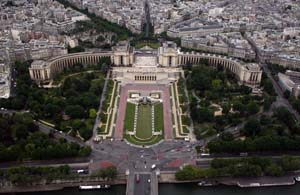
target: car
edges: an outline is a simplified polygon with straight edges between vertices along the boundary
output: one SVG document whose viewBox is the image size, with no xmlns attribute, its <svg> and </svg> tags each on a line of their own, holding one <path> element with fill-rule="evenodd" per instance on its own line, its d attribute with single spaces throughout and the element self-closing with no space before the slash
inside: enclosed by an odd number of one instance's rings
<svg viewBox="0 0 300 195">
<path fill-rule="evenodd" d="M 209 157 L 211 155 L 208 153 L 201 153 L 200 156 L 203 157 Z"/>
<path fill-rule="evenodd" d="M 136 183 L 138 183 L 140 182 L 140 178 L 138 173 L 136 176 L 136 181 L 135 179 Z"/>
<path fill-rule="evenodd" d="M 80 174 L 87 174 L 88 172 L 89 171 L 82 169 L 77 170 L 77 173 Z"/>
<path fill-rule="evenodd" d="M 101 139 L 101 138 L 97 136 L 98 137 L 96 137 L 92 140 L 97 143 L 99 143 Z"/>
<path fill-rule="evenodd" d="M 248 155 L 248 153 L 247 152 L 243 152 L 239 154 L 241 158 L 242 157 L 247 157 Z"/>
<path fill-rule="evenodd" d="M 154 163 L 151 167 L 151 169 L 155 169 L 156 167 L 156 165 Z"/>
</svg>

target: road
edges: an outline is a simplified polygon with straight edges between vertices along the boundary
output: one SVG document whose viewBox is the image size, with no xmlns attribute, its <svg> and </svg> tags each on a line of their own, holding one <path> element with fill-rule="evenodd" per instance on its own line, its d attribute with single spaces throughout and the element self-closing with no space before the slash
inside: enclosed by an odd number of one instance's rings
<svg viewBox="0 0 300 195">
<path fill-rule="evenodd" d="M 46 134 L 52 133 L 54 137 L 59 138 L 63 138 L 67 140 L 69 142 L 73 142 L 79 144 L 81 147 L 86 146 L 85 142 L 84 142 L 78 138 L 71 136 L 63 132 L 57 130 L 51 127 L 41 123 L 41 122 L 36 121 L 35 123 L 39 128 L 40 131 Z"/>
<path fill-rule="evenodd" d="M 287 99 L 284 98 L 282 89 L 281 88 L 278 83 L 278 82 L 275 81 L 271 73 L 271 72 L 267 66 L 267 64 L 263 63 L 261 65 L 264 71 L 267 75 L 268 77 L 271 81 L 278 96 L 277 99 L 276 103 L 277 107 L 280 106 L 285 106 L 295 117 L 298 122 L 300 121 L 300 116 L 298 112 L 294 110 L 292 106 Z"/>
<path fill-rule="evenodd" d="M 287 99 L 284 98 L 282 89 L 281 88 L 278 83 L 278 82 L 275 81 L 272 75 L 270 70 L 267 65 L 261 57 L 262 56 L 259 49 L 254 41 L 250 40 L 252 39 L 244 35 L 245 41 L 246 39 L 256 53 L 256 61 L 259 62 L 259 63 L 263 70 L 267 75 L 267 76 L 271 81 L 276 92 L 278 96 L 276 101 L 273 105 L 273 107 L 277 107 L 282 106 L 286 107 L 295 117 L 299 124 L 300 120 L 300 116 L 298 112 L 294 110 L 290 103 L 289 103 Z"/>
<path fill-rule="evenodd" d="M 136 178 L 135 180 L 134 185 L 134 195 L 150 195 L 151 189 L 151 174 L 142 174 L 136 173 L 135 176 L 135 178 L 139 177 L 139 182 Z"/>
<path fill-rule="evenodd" d="M 99 167 L 99 163 L 104 161 L 108 161 L 115 165 L 121 173 L 125 173 L 128 168 L 131 172 L 151 172 L 151 167 L 154 163 L 159 170 L 176 170 L 185 163 L 193 164 L 197 156 L 196 152 L 193 147 L 189 142 L 179 141 L 165 141 L 161 143 L 150 148 L 138 148 L 130 146 L 126 142 L 118 140 L 111 141 L 109 140 L 105 140 L 98 144 L 95 144 L 91 157 L 94 165 L 91 166 L 91 171 L 95 170 Z"/>
</svg>

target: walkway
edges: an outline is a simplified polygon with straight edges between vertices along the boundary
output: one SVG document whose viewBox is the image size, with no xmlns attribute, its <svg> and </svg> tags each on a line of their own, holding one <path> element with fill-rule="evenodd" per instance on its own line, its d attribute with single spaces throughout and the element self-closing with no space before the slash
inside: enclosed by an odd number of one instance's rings
<svg viewBox="0 0 300 195">
<path fill-rule="evenodd" d="M 182 127 L 181 115 L 180 110 L 179 100 L 177 88 L 177 84 L 175 83 L 176 84 L 171 86 L 172 102 L 172 110 L 175 128 L 175 137 L 181 139 L 187 138 L 188 136 L 188 134 L 184 135 Z M 175 91 L 174 89 L 175 87 Z"/>
<path fill-rule="evenodd" d="M 96 137 L 98 133 L 97 134 L 97 129 L 99 125 L 100 121 L 100 117 L 99 116 L 102 110 L 103 102 L 104 102 L 107 89 L 107 85 L 109 80 L 110 71 L 109 70 L 106 76 L 104 85 L 100 100 L 99 108 L 97 114 L 97 115 L 93 129 L 93 135 L 92 139 Z"/>
</svg>

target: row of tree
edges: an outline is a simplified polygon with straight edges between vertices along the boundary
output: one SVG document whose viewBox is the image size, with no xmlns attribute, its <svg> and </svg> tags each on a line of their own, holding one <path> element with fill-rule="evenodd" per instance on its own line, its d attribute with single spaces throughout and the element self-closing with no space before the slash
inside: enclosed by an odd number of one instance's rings
<svg viewBox="0 0 300 195">
<path fill-rule="evenodd" d="M 114 166 L 109 166 L 109 167 L 102 169 L 101 169 L 93 176 L 97 176 L 103 178 L 101 179 L 110 180 L 114 180 L 117 176 L 117 168 Z"/>
<path fill-rule="evenodd" d="M 59 179 L 64 178 L 71 176 L 70 169 L 70 167 L 66 165 L 62 166 L 56 167 L 23 167 L 25 166 L 0 170 L 0 181 L 5 182 L 9 182 L 13 184 L 14 185 L 31 185 L 35 183 L 44 182 L 49 182 L 55 179 Z"/>
<path fill-rule="evenodd" d="M 229 177 L 249 177 L 272 176 L 282 176 L 289 171 L 295 171 L 300 169 L 300 158 L 294 157 L 285 156 L 275 161 L 274 162 L 271 158 L 263 157 L 240 158 L 236 159 L 214 159 L 211 163 L 211 168 L 207 169 L 203 169 L 190 165 L 186 166 L 181 170 L 177 171 L 175 175 L 177 180 L 195 180 L 203 178 Z"/>
<path fill-rule="evenodd" d="M 83 10 L 78 8 L 66 0 L 56 0 L 61 3 L 66 7 L 70 7 L 86 15 L 90 18 L 91 22 L 81 22 L 85 25 L 81 27 L 79 26 L 78 30 L 82 30 L 83 31 L 89 29 L 94 29 L 98 31 L 96 32 L 112 32 L 116 33 L 117 37 L 117 40 L 126 40 L 129 36 L 133 35 L 132 34 L 127 28 L 123 26 L 119 26 L 118 24 L 114 23 L 111 22 L 97 16 L 93 13 L 89 13 L 87 9 Z"/>
</svg>

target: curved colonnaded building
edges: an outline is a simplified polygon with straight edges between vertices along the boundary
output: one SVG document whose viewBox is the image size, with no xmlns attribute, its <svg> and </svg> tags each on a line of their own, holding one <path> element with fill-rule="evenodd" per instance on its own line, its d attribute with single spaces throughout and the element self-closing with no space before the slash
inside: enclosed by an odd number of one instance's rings
<svg viewBox="0 0 300 195">
<path fill-rule="evenodd" d="M 204 63 L 215 67 L 222 66 L 234 73 L 241 83 L 253 87 L 257 86 L 260 84 L 262 73 L 260 66 L 254 63 L 245 63 L 241 61 L 223 56 L 211 54 L 197 53 L 192 52 L 190 53 L 181 52 L 174 42 L 165 42 L 159 49 L 155 50 L 147 47 L 137 50 L 130 46 L 128 42 L 121 42 L 110 51 L 94 53 L 92 52 L 85 52 L 69 54 L 55 57 L 45 61 L 38 60 L 33 62 L 29 70 L 31 79 L 39 83 L 43 83 L 51 81 L 53 77 L 61 72 L 65 69 L 71 67 L 76 63 L 80 63 L 84 65 L 91 65 L 96 64 L 104 57 L 109 57 L 113 65 L 113 73 L 112 75 L 114 79 L 126 82 L 158 82 L 177 80 L 182 72 L 180 67 L 183 65 L 191 64 L 195 65 Z"/>
</svg>

